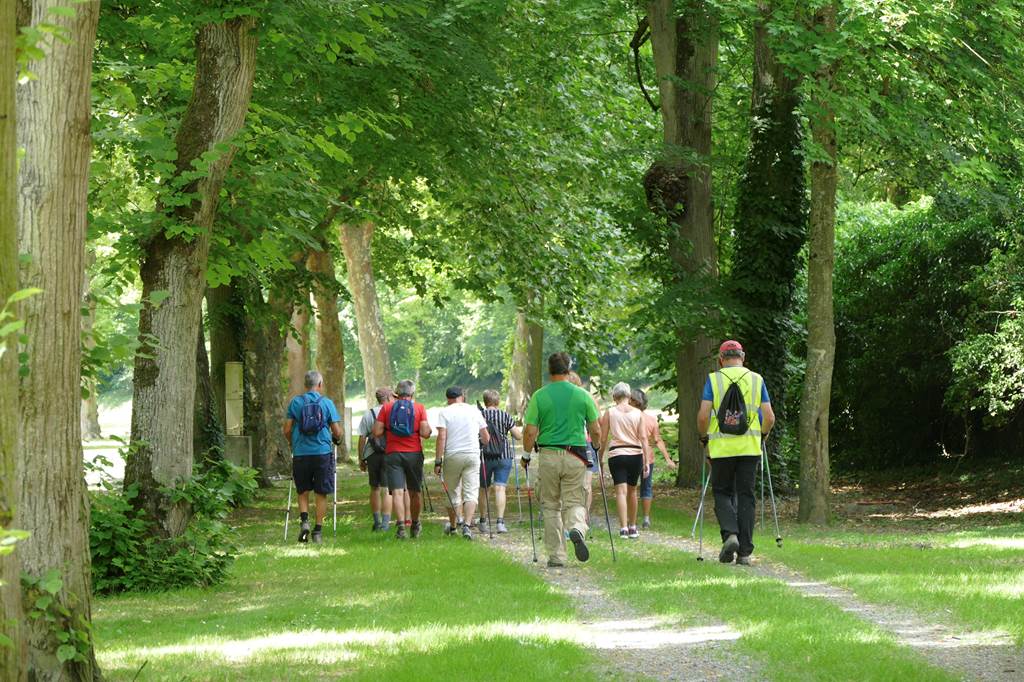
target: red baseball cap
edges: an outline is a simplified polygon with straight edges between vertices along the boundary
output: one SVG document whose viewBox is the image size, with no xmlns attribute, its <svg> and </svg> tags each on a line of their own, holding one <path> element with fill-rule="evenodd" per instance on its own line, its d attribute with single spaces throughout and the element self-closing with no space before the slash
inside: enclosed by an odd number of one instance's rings
<svg viewBox="0 0 1024 682">
<path fill-rule="evenodd" d="M 737 341 L 733 340 L 726 340 L 720 345 L 719 352 L 720 355 L 728 351 L 736 351 L 743 352 L 743 348 L 741 344 Z"/>
</svg>

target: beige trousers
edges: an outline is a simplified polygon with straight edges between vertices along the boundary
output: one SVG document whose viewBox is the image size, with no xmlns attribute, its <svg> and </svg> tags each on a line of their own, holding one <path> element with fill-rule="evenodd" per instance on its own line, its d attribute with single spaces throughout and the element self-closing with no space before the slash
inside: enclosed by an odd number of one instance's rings
<svg viewBox="0 0 1024 682">
<path fill-rule="evenodd" d="M 457 516 L 462 517 L 462 504 L 468 501 L 476 502 L 479 494 L 480 460 L 479 453 L 456 453 L 445 453 L 442 465 L 444 479 L 457 511 Z"/>
<path fill-rule="evenodd" d="M 544 511 L 544 543 L 549 560 L 565 563 L 566 557 L 565 529 L 577 529 L 585 536 L 588 530 L 585 507 L 584 475 L 587 467 L 579 458 L 561 449 L 541 448 L 539 495 L 541 506 Z"/>
</svg>

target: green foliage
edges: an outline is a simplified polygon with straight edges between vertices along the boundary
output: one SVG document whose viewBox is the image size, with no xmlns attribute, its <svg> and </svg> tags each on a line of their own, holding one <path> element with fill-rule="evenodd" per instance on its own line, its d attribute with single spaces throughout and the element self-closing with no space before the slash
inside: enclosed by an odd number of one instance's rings
<svg viewBox="0 0 1024 682">
<path fill-rule="evenodd" d="M 188 586 L 209 586 L 223 581 L 237 551 L 235 533 L 224 520 L 231 508 L 252 502 L 257 489 L 256 470 L 236 466 L 228 462 L 207 460 L 187 485 L 168 491 L 174 501 L 184 500 L 191 503 L 194 517 L 183 535 L 172 540 L 150 533 L 144 514 L 132 505 L 139 491 L 134 484 L 121 491 L 107 482 L 105 491 L 91 494 L 90 550 L 92 555 L 93 589 L 99 593 L 134 591 L 159 591 Z"/>
<path fill-rule="evenodd" d="M 992 293 L 991 283 L 1005 272 L 1004 237 L 1010 227 L 996 215 L 982 211 L 951 217 L 926 203 L 900 211 L 882 206 L 846 209 L 843 214 L 835 274 L 837 351 L 833 390 L 832 435 L 842 455 L 836 462 L 842 466 L 924 462 L 944 451 L 963 452 L 970 432 L 979 425 L 971 411 L 982 407 L 992 416 L 1007 417 L 1019 402 L 1018 350 L 1009 347 L 1018 332 L 1015 314 L 989 315 L 991 303 L 1013 303 L 1013 292 L 1008 279 L 1001 295 Z"/>
<path fill-rule="evenodd" d="M 23 572 L 21 580 L 28 618 L 32 620 L 43 620 L 56 642 L 56 657 L 61 663 L 70 662 L 86 663 L 93 650 L 92 635 L 92 627 L 86 615 L 76 609 L 78 596 L 64 590 L 64 585 L 60 570 L 53 568 L 41 576 L 34 576 Z"/>
</svg>

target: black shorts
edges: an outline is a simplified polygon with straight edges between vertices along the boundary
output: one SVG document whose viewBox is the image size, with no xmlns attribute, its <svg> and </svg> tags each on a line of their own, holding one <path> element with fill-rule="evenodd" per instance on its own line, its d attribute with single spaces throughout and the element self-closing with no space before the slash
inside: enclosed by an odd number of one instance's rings
<svg viewBox="0 0 1024 682">
<path fill-rule="evenodd" d="M 607 458 L 609 470 L 616 485 L 625 483 L 631 486 L 637 486 L 643 470 L 643 454 L 622 454 Z"/>
<path fill-rule="evenodd" d="M 334 479 L 335 467 L 332 453 L 320 455 L 305 455 L 293 456 L 293 479 L 297 492 L 301 493 L 313 490 L 318 494 L 329 494 L 334 492 Z"/>
<path fill-rule="evenodd" d="M 369 486 L 373 488 L 387 487 L 387 478 L 385 460 L 385 455 L 382 453 L 372 453 L 365 458 L 366 468 L 369 480 Z"/>
<path fill-rule="evenodd" d="M 422 484 L 423 476 L 424 456 L 422 452 L 397 452 L 384 454 L 385 465 L 387 474 L 387 485 L 390 491 L 407 489 L 411 492 L 420 492 Z"/>
</svg>

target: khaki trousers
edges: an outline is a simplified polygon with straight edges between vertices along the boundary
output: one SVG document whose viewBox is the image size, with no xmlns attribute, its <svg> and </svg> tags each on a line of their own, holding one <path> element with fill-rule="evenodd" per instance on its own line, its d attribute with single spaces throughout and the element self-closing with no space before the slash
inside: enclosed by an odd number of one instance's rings
<svg viewBox="0 0 1024 682">
<path fill-rule="evenodd" d="M 549 560 L 565 563 L 567 559 L 565 529 L 577 529 L 585 536 L 588 531 L 585 507 L 584 475 L 587 467 L 580 459 L 564 450 L 551 448 L 541 448 L 539 495 L 541 506 L 544 511 L 544 544 Z"/>
</svg>

